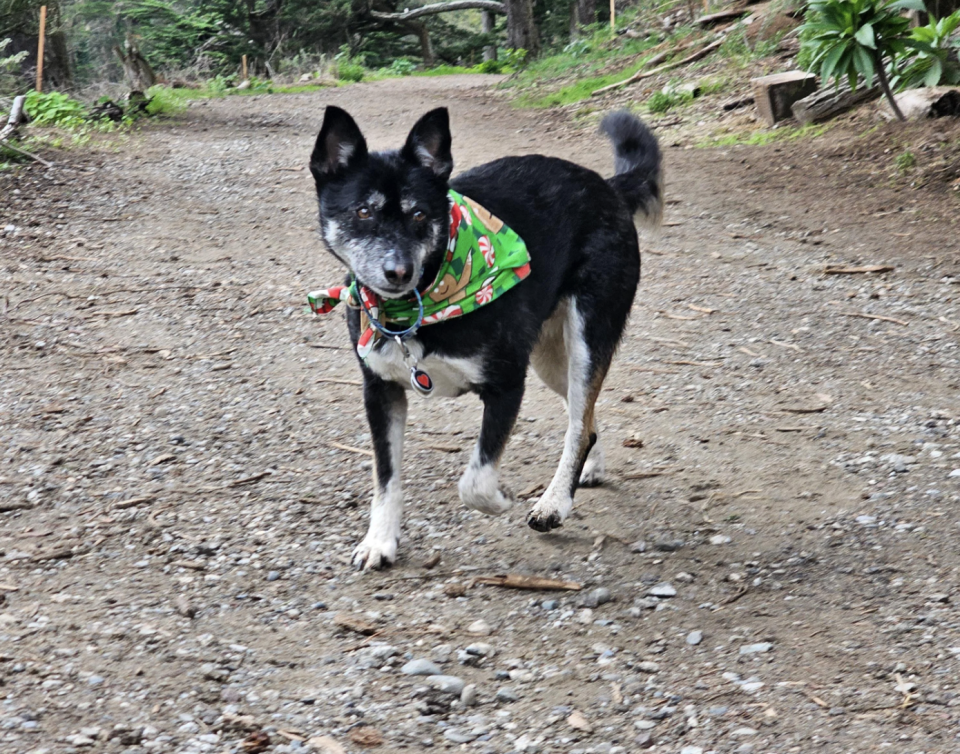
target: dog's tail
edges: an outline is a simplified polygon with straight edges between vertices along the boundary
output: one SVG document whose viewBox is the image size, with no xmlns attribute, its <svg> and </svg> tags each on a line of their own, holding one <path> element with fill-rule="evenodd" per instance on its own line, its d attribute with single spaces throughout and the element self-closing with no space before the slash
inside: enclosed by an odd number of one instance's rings
<svg viewBox="0 0 960 754">
<path fill-rule="evenodd" d="M 626 202 L 637 222 L 650 228 L 657 228 L 661 224 L 663 208 L 662 157 L 656 137 L 639 118 L 624 110 L 608 114 L 602 120 L 600 130 L 612 140 L 615 156 L 615 175 L 607 181 Z"/>
</svg>

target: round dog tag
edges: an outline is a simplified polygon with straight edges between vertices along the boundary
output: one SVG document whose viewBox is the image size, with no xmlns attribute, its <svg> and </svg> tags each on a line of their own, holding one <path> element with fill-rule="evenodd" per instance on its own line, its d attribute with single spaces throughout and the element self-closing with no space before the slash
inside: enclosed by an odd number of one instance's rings
<svg viewBox="0 0 960 754">
<path fill-rule="evenodd" d="M 411 385 L 416 391 L 424 395 L 428 395 L 433 391 L 434 387 L 432 380 L 426 371 L 413 367 L 411 370 Z"/>
</svg>

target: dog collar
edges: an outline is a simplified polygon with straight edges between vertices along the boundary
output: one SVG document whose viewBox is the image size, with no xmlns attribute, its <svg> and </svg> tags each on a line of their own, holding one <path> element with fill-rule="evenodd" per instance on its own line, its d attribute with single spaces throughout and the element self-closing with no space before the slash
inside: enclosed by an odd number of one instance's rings
<svg viewBox="0 0 960 754">
<path fill-rule="evenodd" d="M 417 291 L 407 299 L 384 299 L 355 279 L 349 284 L 314 291 L 308 294 L 308 301 L 314 314 L 327 314 L 342 301 L 361 310 L 361 334 L 357 344 L 358 355 L 363 359 L 368 356 L 381 336 L 397 339 L 399 343 L 414 336 L 420 327 L 464 315 L 488 304 L 530 275 L 530 258 L 525 242 L 498 218 L 471 199 L 451 190 L 449 238 L 443 261 L 433 283 L 422 295 Z"/>
</svg>

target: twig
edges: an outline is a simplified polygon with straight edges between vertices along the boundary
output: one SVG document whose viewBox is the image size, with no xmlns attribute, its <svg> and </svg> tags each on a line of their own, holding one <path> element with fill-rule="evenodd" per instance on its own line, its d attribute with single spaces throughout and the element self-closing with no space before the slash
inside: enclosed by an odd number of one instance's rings
<svg viewBox="0 0 960 754">
<path fill-rule="evenodd" d="M 537 590 L 559 590 L 578 591 L 582 589 L 582 584 L 577 582 L 517 574 L 505 574 L 492 576 L 479 576 L 472 579 L 472 584 L 480 584 L 498 586 L 506 588 Z"/>
<path fill-rule="evenodd" d="M 592 92 L 592 96 L 597 96 L 610 91 L 631 85 L 641 80 L 696 61 L 706 56 L 716 49 L 723 43 L 724 39 L 718 39 L 681 60 L 658 67 L 654 69 L 641 71 L 623 81 L 603 87 Z"/>
<path fill-rule="evenodd" d="M 363 382 L 355 380 L 349 380 L 330 378 L 320 378 L 315 381 L 315 383 L 326 383 L 348 385 L 361 386 Z"/>
<path fill-rule="evenodd" d="M 334 441 L 328 441 L 327 444 L 337 449 L 358 454 L 372 457 L 375 454 L 371 451 L 354 447 L 349 445 L 342 444 Z"/>
<path fill-rule="evenodd" d="M 272 471 L 268 470 L 230 482 L 224 485 L 224 488 L 232 488 L 256 482 L 274 473 Z"/>
<path fill-rule="evenodd" d="M 12 145 L 6 140 L 1 140 L 0 145 L 3 149 L 8 149 L 40 163 L 49 168 L 54 167 L 54 164 L 32 153 Z"/>
<path fill-rule="evenodd" d="M 891 265 L 867 265 L 869 266 L 849 267 L 826 266 L 823 271 L 827 275 L 848 274 L 873 273 L 880 273 L 894 271 L 895 267 Z"/>
<path fill-rule="evenodd" d="M 156 500 L 156 496 L 140 496 L 118 502 L 111 507 L 114 509 L 119 510 L 131 508 L 144 503 L 151 503 Z"/>
<path fill-rule="evenodd" d="M 862 318 L 881 321 L 889 322 L 901 325 L 902 326 L 908 326 L 908 322 L 894 318 L 880 315 L 875 315 L 866 313 L 848 312 L 838 312 L 843 316 Z"/>
</svg>

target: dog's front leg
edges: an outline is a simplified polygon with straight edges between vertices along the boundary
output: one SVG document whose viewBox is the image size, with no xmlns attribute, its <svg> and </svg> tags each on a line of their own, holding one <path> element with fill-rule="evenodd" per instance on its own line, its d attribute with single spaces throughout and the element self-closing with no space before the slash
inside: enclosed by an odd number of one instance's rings
<svg viewBox="0 0 960 754">
<path fill-rule="evenodd" d="M 510 389 L 483 392 L 480 396 L 484 404 L 481 432 L 471 460 L 460 479 L 458 487 L 461 499 L 466 506 L 489 515 L 500 515 L 513 505 L 513 496 L 499 484 L 499 465 L 502 454 L 516 420 L 522 401 L 524 389 L 521 384 Z"/>
<path fill-rule="evenodd" d="M 377 569 L 394 564 L 396 557 L 401 524 L 403 501 L 401 477 L 402 450 L 407 410 L 407 401 L 404 388 L 396 383 L 385 381 L 364 368 L 364 401 L 374 449 L 373 481 L 374 489 L 368 533 L 353 552 L 353 565 L 358 569 Z"/>
</svg>

